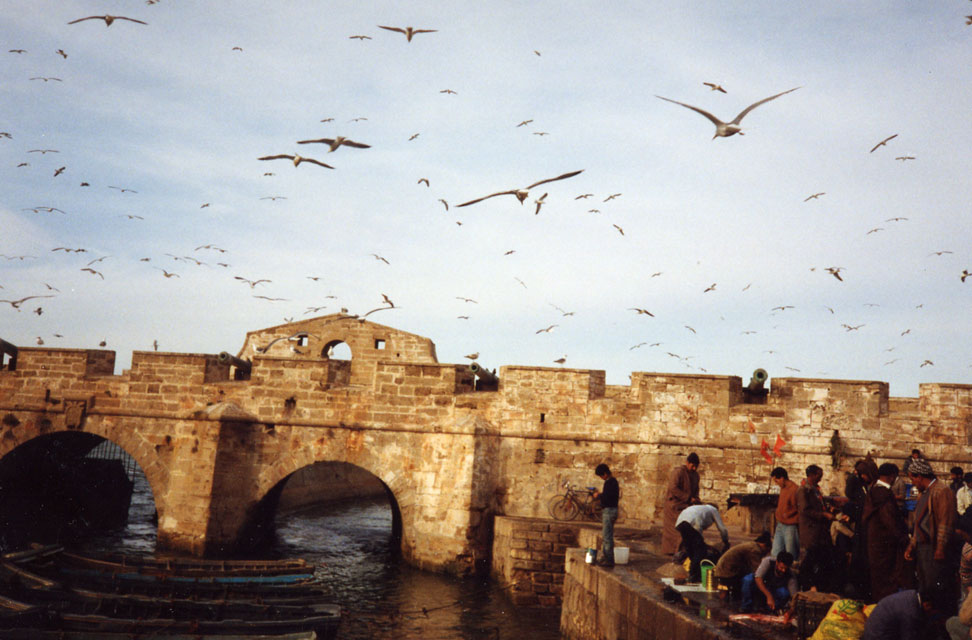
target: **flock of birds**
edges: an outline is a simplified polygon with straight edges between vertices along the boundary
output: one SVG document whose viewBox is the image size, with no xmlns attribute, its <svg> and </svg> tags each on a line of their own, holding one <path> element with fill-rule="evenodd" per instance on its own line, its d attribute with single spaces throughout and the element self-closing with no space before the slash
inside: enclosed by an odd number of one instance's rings
<svg viewBox="0 0 972 640">
<path fill-rule="evenodd" d="M 751 103 L 728 122 L 697 106 L 658 95 L 659 99 L 695 112 L 710 121 L 716 128 L 712 139 L 743 135 L 742 121 L 756 109 L 802 88 L 794 87 Z M 514 196 L 521 206 L 530 199 L 532 191 L 538 187 L 572 179 L 583 173 L 585 169 L 576 169 L 553 177 L 537 180 L 524 186 L 497 191 L 452 205 L 457 209 L 471 206 L 499 196 Z M 44 312 L 45 301 L 56 297 L 61 291 L 53 285 L 45 283 L 46 291 L 4 296 L 0 303 L 8 305 L 15 312 L 21 312 L 29 302 L 33 313 L 40 317 Z M 328 137 L 310 138 L 295 141 L 297 145 L 324 145 L 328 157 L 342 148 L 362 150 L 372 149 L 372 144 L 361 142 L 342 135 Z M 227 269 L 231 266 L 228 262 L 203 260 L 198 252 L 225 254 L 226 250 L 212 243 L 195 247 L 192 255 L 164 254 L 178 265 L 211 266 Z M 309 155 L 295 153 L 275 153 L 255 157 L 262 162 L 286 160 L 296 168 L 305 163 L 332 170 L 334 165 Z M 284 298 L 257 293 L 272 280 L 233 274 L 233 279 L 248 287 L 252 297 L 270 302 L 290 301 Z M 69 21 L 68 26 L 90 21 L 103 21 L 106 27 L 111 27 L 119 21 L 148 27 L 148 22 L 131 17 L 105 14 L 88 16 Z M 416 35 L 437 33 L 438 29 L 377 25 L 380 29 L 402 34 L 410 44 Z M 376 313 L 400 308 L 383 292 L 381 305 L 360 314 L 352 314 L 342 307 L 341 312 L 363 320 Z M 79 271 L 104 281 L 105 273 L 94 266 L 111 256 L 100 256 L 87 262 Z M 43 203 L 22 208 L 35 214 L 65 215 L 65 210 Z M 530 208 L 535 216 L 540 214 L 550 192 L 545 191 L 533 199 Z M 840 282 L 844 282 L 844 266 L 831 266 L 820 268 Z M 280 338 L 255 350 L 263 353 L 279 340 L 294 342 L 309 335 L 299 333 L 285 338 Z M 633 306 L 626 309 L 646 318 L 656 318 L 655 312 L 645 306 Z M 152 265 L 167 280 L 181 276 L 170 263 L 169 268 Z M 0 254 L 7 261 L 26 261 L 40 258 L 30 254 Z M 78 254 L 87 253 L 87 248 L 59 246 L 49 251 Z M 892 134 L 870 147 L 870 153 L 874 153 L 894 140 L 899 134 Z M 314 314 L 329 308 L 330 303 L 307 305 L 304 315 Z M 688 368 L 705 371 L 704 367 L 696 367 L 688 362 L 691 358 L 668 352 L 669 356 L 677 359 Z M 37 148 L 26 152 L 43 156 L 59 153 L 59 149 Z M 30 81 L 63 82 L 62 78 L 44 75 L 30 77 Z M 726 94 L 728 90 L 716 82 L 703 82 L 711 91 Z M 847 332 L 859 330 L 867 324 L 847 322 L 840 325 Z M 538 335 L 554 331 L 561 324 L 551 323 L 535 330 Z M 136 190 L 126 187 L 107 185 L 121 194 L 138 194 Z M 644 346 L 659 347 L 663 343 L 643 341 L 630 347 L 632 351 Z M 825 191 L 809 194 L 803 201 L 808 202 L 827 196 Z M 564 319 L 575 314 L 551 303 L 549 303 Z M 371 257 L 385 265 L 391 264 L 387 258 L 377 253 L 370 253 Z M 714 282 L 702 289 L 702 295 L 717 291 L 718 283 Z M 51 177 L 57 178 L 67 170 L 67 166 L 56 166 Z M 963 284 L 972 274 L 968 268 L 957 274 Z M 347 37 L 361 41 L 373 39 L 371 35 L 355 34 Z M 601 203 L 606 203 L 621 197 L 622 193 L 610 193 Z M 287 196 L 269 195 L 260 198 L 269 201 L 285 200 Z M 901 155 L 894 158 L 903 162 L 917 160 L 913 155 Z M 794 306 L 781 305 L 772 309 L 771 313 L 781 313 Z M 593 193 L 581 193 L 573 199 L 580 201 L 594 197 Z M 0 141 L 13 139 L 13 132 L 0 132 Z M 551 362 L 563 366 L 568 359 L 565 354 Z M 887 219 L 887 223 L 903 222 L 908 218 L 898 216 Z M 444 198 L 437 198 L 446 211 L 450 211 L 450 203 Z M 24 55 L 27 49 L 8 49 L 9 54 Z M 422 177 L 416 183 L 430 188 L 430 179 Z M 478 304 L 476 300 L 462 296 L 456 297 L 465 303 Z M 128 220 L 143 220 L 142 215 L 124 214 Z M 533 119 L 521 120 L 515 127 L 529 126 Z M 622 236 L 626 234 L 620 225 L 612 223 L 612 227 Z M 62 48 L 55 52 L 66 60 L 69 55 Z M 882 232 L 884 227 L 873 227 L 867 234 Z M 925 359 L 919 367 L 932 366 L 933 360 Z M 696 329 L 685 323 L 684 329 L 694 334 Z M 477 351 L 464 357 L 475 360 L 479 355 Z M 939 256 L 953 252 L 946 250 L 934 252 Z M 534 136 L 548 135 L 546 131 L 535 131 Z M 456 94 L 452 89 L 443 89 L 440 93 Z M 36 344 L 44 344 L 43 336 L 37 336 Z M 655 272 L 646 277 L 659 277 L 663 272 Z M 307 276 L 309 280 L 318 281 L 320 276 Z M 600 209 L 590 208 L 589 213 L 600 213 Z M 457 319 L 469 319 L 470 315 L 462 314 Z M 415 133 L 408 140 L 415 140 L 421 134 Z M 509 249 L 504 255 L 512 255 L 516 249 Z M 25 159 L 18 167 L 30 166 Z M 242 47 L 235 46 L 232 50 L 242 52 Z M 330 122 L 335 118 L 324 118 L 321 122 Z M 745 330 L 742 334 L 753 334 L 754 330 Z M 520 286 L 526 287 L 525 283 L 517 277 Z M 146 257 L 140 261 L 151 262 L 152 258 Z M 81 187 L 89 187 L 88 182 L 82 182 Z M 207 208 L 210 203 L 203 203 L 200 208 Z M 105 346 L 108 341 L 102 340 L 99 346 Z M 333 294 L 323 298 L 337 299 Z M 156 4 L 158 0 L 149 0 L 149 4 Z M 366 118 L 353 118 L 357 122 Z M 157 339 L 152 346 L 158 348 Z M 800 369 L 786 367 L 795 372 Z M 294 321 L 292 316 L 284 321 Z M 0 290 L 7 289 L 0 283 Z M 268 171 L 265 176 L 275 175 Z M 900 335 L 909 333 L 909 328 Z M 832 315 L 835 311 L 827 307 Z"/>
</svg>

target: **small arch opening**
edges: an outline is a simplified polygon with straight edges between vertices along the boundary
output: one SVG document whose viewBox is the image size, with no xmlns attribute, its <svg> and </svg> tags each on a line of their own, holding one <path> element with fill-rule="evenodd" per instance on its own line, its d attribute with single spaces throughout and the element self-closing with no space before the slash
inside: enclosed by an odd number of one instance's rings
<svg viewBox="0 0 972 640">
<path fill-rule="evenodd" d="M 343 340 L 334 340 L 327 343 L 322 350 L 321 356 L 326 359 L 343 360 L 351 361 L 352 357 L 352 353 L 350 347 Z"/>
</svg>

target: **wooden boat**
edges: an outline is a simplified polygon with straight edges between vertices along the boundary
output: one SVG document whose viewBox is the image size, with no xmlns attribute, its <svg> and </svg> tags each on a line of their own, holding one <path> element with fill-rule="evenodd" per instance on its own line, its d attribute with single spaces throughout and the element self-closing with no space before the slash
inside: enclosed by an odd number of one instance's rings
<svg viewBox="0 0 972 640">
<path fill-rule="evenodd" d="M 312 632 L 322 640 L 331 640 L 336 637 L 341 618 L 340 607 L 336 605 L 318 605 L 316 615 L 294 618 L 264 619 L 245 620 L 237 618 L 213 620 L 162 618 L 128 618 L 69 612 L 22 602 L 0 595 L 0 637 L 9 638 L 6 627 L 36 630 L 51 630 L 89 633 L 98 638 L 104 638 L 110 634 L 125 634 L 129 637 L 156 637 L 163 634 L 194 637 L 219 636 L 224 640 L 226 635 L 251 636 L 276 636 Z"/>
<path fill-rule="evenodd" d="M 259 578 L 251 581 L 282 582 L 295 582 L 313 577 L 314 567 L 302 558 L 293 558 L 266 560 L 253 560 L 213 559 L 186 557 L 157 557 L 115 553 L 84 555 L 65 550 L 63 545 L 45 545 L 33 544 L 30 549 L 3 554 L 2 559 L 21 564 L 35 562 L 41 559 L 54 559 L 70 566 L 88 568 L 115 573 L 139 573 L 147 575 L 184 576 L 192 577 L 223 576 L 233 577 L 235 581 L 245 582 L 248 577 Z M 278 579 L 269 578 L 272 576 L 283 576 Z"/>
<path fill-rule="evenodd" d="M 47 618 L 47 610 L 43 607 L 28 604 L 0 595 L 0 630 L 6 627 L 21 626 L 42 626 L 45 622 Z"/>
<path fill-rule="evenodd" d="M 311 631 L 283 634 L 264 635 L 260 634 L 238 635 L 211 634 L 207 635 L 201 635 L 196 633 L 182 634 L 175 634 L 150 632 L 146 633 L 116 633 L 58 630 L 45 630 L 34 628 L 13 628 L 0 631 L 4 640 L 169 640 L 317 640 L 321 637 L 315 632 Z"/>
<path fill-rule="evenodd" d="M 164 618 L 130 619 L 105 616 L 67 613 L 58 612 L 54 614 L 56 628 L 68 630 L 101 633 L 155 634 L 240 635 L 278 635 L 314 631 L 321 640 L 330 640 L 336 637 L 341 617 L 339 605 L 328 605 L 330 611 L 317 616 L 297 619 L 259 620 L 226 619 L 214 621 Z"/>
<path fill-rule="evenodd" d="M 94 571 L 71 571 L 52 562 L 36 562 L 23 565 L 14 565 L 22 571 L 31 573 L 35 577 L 48 580 L 74 588 L 119 595 L 139 595 L 164 599 L 221 600 L 241 600 L 267 604 L 288 605 L 301 605 L 326 600 L 331 596 L 318 582 L 306 582 L 285 584 L 209 582 L 133 579 L 123 574 L 116 574 Z"/>
<path fill-rule="evenodd" d="M 307 618 L 322 615 L 330 615 L 333 609 L 319 598 L 299 603 L 260 602 L 238 599 L 195 599 L 161 598 L 144 595 L 108 593 L 68 586 L 56 581 L 34 574 L 15 564 L 0 560 L 0 581 L 8 595 L 21 601 L 56 610 L 77 613 L 105 615 L 124 618 L 174 618 L 198 620 L 218 620 L 229 618 L 248 620 L 267 620 Z"/>
<path fill-rule="evenodd" d="M 313 579 L 314 568 L 305 563 L 280 565 L 270 561 L 255 563 L 248 561 L 235 562 L 225 561 L 211 561 L 198 564 L 182 562 L 176 563 L 167 563 L 163 561 L 135 562 L 120 562 L 63 551 L 50 557 L 55 562 L 69 571 L 108 573 L 132 579 L 184 582 L 240 583 L 280 584 L 305 582 Z"/>
</svg>

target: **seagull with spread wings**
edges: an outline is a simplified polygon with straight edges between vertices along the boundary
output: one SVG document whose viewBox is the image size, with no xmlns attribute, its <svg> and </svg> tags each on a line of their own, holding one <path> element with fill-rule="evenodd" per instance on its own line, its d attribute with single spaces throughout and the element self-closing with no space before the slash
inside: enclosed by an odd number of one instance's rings
<svg viewBox="0 0 972 640">
<path fill-rule="evenodd" d="M 279 159 L 291 159 L 296 168 L 301 162 L 306 162 L 318 165 L 330 169 L 334 169 L 334 167 L 312 158 L 303 157 L 295 153 L 294 155 L 282 154 L 259 157 L 258 160 L 265 161 Z"/>
<path fill-rule="evenodd" d="M 738 133 L 743 136 L 740 124 L 742 119 L 752 110 L 761 105 L 800 88 L 800 86 L 792 89 L 782 92 L 756 102 L 747 107 L 743 110 L 732 120 L 728 122 L 724 122 L 705 110 L 691 105 L 666 98 L 656 95 L 660 99 L 677 104 L 692 110 L 706 117 L 715 125 L 716 131 L 713 140 L 717 137 L 728 137 Z"/>
<path fill-rule="evenodd" d="M 111 26 L 115 20 L 124 20 L 146 25 L 148 24 L 140 20 L 122 16 L 117 16 L 107 15 L 99 16 L 90 16 L 68 22 L 67 24 L 75 24 L 83 21 L 95 19 L 104 20 L 107 26 Z"/>
<path fill-rule="evenodd" d="M 337 136 L 334 138 L 328 138 L 314 139 L 298 141 L 297 144 L 304 144 L 321 143 L 329 145 L 329 153 L 333 152 L 343 145 L 344 146 L 358 148 L 370 148 L 370 145 L 354 141 L 342 136 Z"/>
<path fill-rule="evenodd" d="M 49 298 L 56 297 L 53 295 L 36 295 L 24 297 L 18 300 L 0 300 L 0 303 L 7 303 L 11 305 L 14 309 L 20 310 L 20 305 L 28 300 L 38 298 Z"/>
<path fill-rule="evenodd" d="M 887 142 L 897 137 L 900 134 L 894 134 L 884 139 L 875 145 L 870 151 L 872 153 L 880 147 L 886 145 Z"/>
<path fill-rule="evenodd" d="M 518 199 L 521 204 L 528 198 L 530 189 L 540 185 L 573 177 L 584 171 L 579 170 L 563 174 L 557 177 L 541 180 L 525 187 L 518 189 L 514 189 L 498 192 L 479 198 L 455 206 L 462 207 L 471 205 L 496 196 L 505 195 L 513 195 Z"/>
<path fill-rule="evenodd" d="M 435 32 L 438 30 L 426 29 L 416 29 L 410 26 L 403 28 L 378 25 L 380 28 L 392 31 L 403 33 L 406 37 L 408 42 L 411 41 L 414 34 L 423 33 L 430 33 Z"/>
</svg>

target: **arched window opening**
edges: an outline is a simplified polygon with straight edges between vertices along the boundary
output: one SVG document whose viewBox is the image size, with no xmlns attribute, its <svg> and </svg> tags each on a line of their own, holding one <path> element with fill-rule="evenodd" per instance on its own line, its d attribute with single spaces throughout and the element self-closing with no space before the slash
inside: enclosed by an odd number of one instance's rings
<svg viewBox="0 0 972 640">
<path fill-rule="evenodd" d="M 340 340 L 335 340 L 326 344 L 323 349 L 321 354 L 323 358 L 338 360 L 352 360 L 352 353 L 350 347 L 344 342 Z"/>
</svg>

